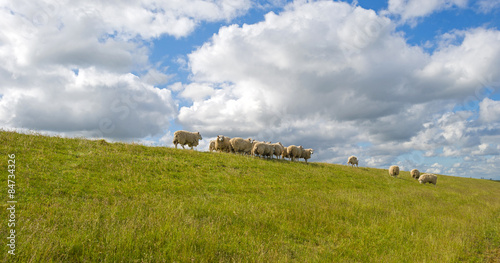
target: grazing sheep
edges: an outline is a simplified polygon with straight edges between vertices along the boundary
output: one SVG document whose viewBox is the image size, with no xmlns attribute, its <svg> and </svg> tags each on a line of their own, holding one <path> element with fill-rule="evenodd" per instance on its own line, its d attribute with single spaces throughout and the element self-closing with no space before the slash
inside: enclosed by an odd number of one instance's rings
<svg viewBox="0 0 500 263">
<path fill-rule="evenodd" d="M 351 164 L 352 166 L 352 168 L 355 164 L 358 168 L 358 161 L 357 157 L 353 156 L 350 156 L 348 159 L 347 164 Z"/>
<path fill-rule="evenodd" d="M 218 135 L 216 140 L 215 143 L 215 149 L 218 151 L 232 152 L 233 151 L 232 147 L 230 143 L 231 138 L 222 135 Z"/>
<path fill-rule="evenodd" d="M 419 179 L 420 175 L 420 174 L 419 170 L 415 169 L 413 169 L 413 171 L 412 169 L 410 173 L 412 177 L 412 178 L 417 179 Z"/>
<path fill-rule="evenodd" d="M 304 158 L 307 165 L 307 159 L 310 159 L 312 154 L 314 150 L 310 148 L 308 149 L 304 149 L 301 154 L 301 157 L 299 158 Z"/>
<path fill-rule="evenodd" d="M 272 156 L 274 153 L 274 146 L 269 143 L 262 142 L 259 142 L 255 143 L 252 149 L 251 154 L 254 155 L 256 154 L 260 156 L 268 157 L 272 157 Z"/>
<path fill-rule="evenodd" d="M 437 181 L 437 176 L 434 174 L 425 173 L 421 175 L 420 176 L 418 180 L 421 183 L 419 184 L 431 183 L 435 185 L 436 185 Z"/>
<path fill-rule="evenodd" d="M 282 158 L 290 158 L 288 153 L 288 149 L 287 147 L 283 147 L 282 156 Z"/>
<path fill-rule="evenodd" d="M 399 174 L 399 167 L 395 165 L 391 166 L 390 166 L 389 170 L 389 174 L 394 177 L 397 177 Z"/>
<path fill-rule="evenodd" d="M 209 151 L 211 152 L 215 150 L 215 140 L 211 140 L 209 144 Z"/>
<path fill-rule="evenodd" d="M 177 131 L 174 133 L 174 137 L 173 142 L 175 146 L 176 149 L 178 144 L 180 144 L 184 150 L 184 145 L 186 145 L 186 144 L 193 149 L 193 146 L 196 146 L 200 143 L 197 141 L 202 140 L 202 137 L 199 132 L 191 132 L 180 130 L 182 131 Z"/>
<path fill-rule="evenodd" d="M 292 146 L 288 146 L 287 149 L 288 154 L 292 161 L 296 160 L 294 159 L 297 158 L 301 158 L 303 147 L 301 146 L 290 145 Z"/>
<path fill-rule="evenodd" d="M 274 155 L 279 159 L 282 155 L 284 148 L 284 146 L 280 143 L 282 142 L 279 142 L 272 144 L 274 147 Z"/>
<path fill-rule="evenodd" d="M 229 141 L 233 150 L 235 153 L 250 154 L 253 147 L 253 141 L 251 138 L 245 139 L 247 140 L 237 137 L 235 138 L 233 138 Z"/>
</svg>

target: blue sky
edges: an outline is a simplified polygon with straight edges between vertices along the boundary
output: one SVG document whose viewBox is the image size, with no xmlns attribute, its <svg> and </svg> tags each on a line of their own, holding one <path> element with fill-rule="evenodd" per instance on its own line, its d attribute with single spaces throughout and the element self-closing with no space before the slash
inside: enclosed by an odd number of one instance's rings
<svg viewBox="0 0 500 263">
<path fill-rule="evenodd" d="M 418 169 L 422 171 L 469 177 L 499 179 L 500 147 L 500 35 L 500 0 L 445 0 L 335 1 L 252 1 L 246 0 L 124 1 L 114 5 L 90 0 L 84 4 L 60 0 L 49 0 L 28 5 L 12 1 L 1 4 L 0 58 L 8 63 L 0 66 L 0 126 L 4 129 L 93 138 L 104 138 L 115 141 L 132 141 L 171 147 L 172 133 L 180 129 L 200 131 L 204 138 L 197 150 L 207 150 L 209 140 L 220 134 L 297 145 L 315 149 L 312 161 L 345 163 L 349 155 L 359 156 L 361 166 L 385 168 L 396 163 L 404 170 Z"/>
</svg>

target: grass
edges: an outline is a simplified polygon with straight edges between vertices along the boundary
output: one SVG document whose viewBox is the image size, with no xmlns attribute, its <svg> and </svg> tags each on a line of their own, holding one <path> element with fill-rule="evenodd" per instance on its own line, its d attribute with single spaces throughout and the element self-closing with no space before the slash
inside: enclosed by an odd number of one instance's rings
<svg viewBox="0 0 500 263">
<path fill-rule="evenodd" d="M 0 261 L 5 262 L 500 262 L 500 182 L 440 175 L 437 186 L 419 184 L 405 171 L 396 179 L 389 177 L 387 170 L 318 163 L 305 164 L 279 160 L 270 160 L 220 153 L 211 153 L 80 139 L 68 139 L 0 131 L 2 184 L 7 185 L 7 155 L 14 153 L 16 157 L 16 256 L 7 254 L 6 238 L 8 234 L 7 187 L 2 188 L 5 202 L 0 203 L 0 235 L 3 241 L 0 247 Z"/>
</svg>

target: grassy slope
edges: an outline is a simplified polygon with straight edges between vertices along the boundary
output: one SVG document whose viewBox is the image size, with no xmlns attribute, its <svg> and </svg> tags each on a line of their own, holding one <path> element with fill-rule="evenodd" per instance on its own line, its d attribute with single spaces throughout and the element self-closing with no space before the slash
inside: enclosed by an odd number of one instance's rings
<svg viewBox="0 0 500 263">
<path fill-rule="evenodd" d="M 79 139 L 68 139 L 0 132 L 2 184 L 7 185 L 7 154 L 16 153 L 18 218 L 16 257 L 8 256 L 4 237 L 8 236 L 6 203 L 7 190 L 2 191 L 0 231 L 0 261 L 29 262 L 155 262 L 165 261 L 194 262 L 268 262 L 272 261 L 321 262 L 420 262 L 493 261 L 500 256 L 500 182 L 445 176 L 439 176 L 437 186 L 419 184 L 403 171 L 398 180 L 390 177 L 386 170 L 314 163 L 294 163 L 217 153 L 210 153 L 117 143 L 113 144 Z"/>
</svg>

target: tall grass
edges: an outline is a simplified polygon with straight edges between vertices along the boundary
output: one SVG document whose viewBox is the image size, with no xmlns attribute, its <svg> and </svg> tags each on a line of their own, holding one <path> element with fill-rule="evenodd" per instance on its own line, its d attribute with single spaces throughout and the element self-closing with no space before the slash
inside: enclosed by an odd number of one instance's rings
<svg viewBox="0 0 500 263">
<path fill-rule="evenodd" d="M 7 245 L 0 245 L 0 261 L 9 262 L 387 262 L 494 262 L 500 255 L 500 182 L 439 175 L 437 186 L 419 184 L 403 171 L 397 179 L 389 177 L 387 170 L 317 163 L 293 163 L 281 160 L 270 160 L 220 153 L 211 153 L 127 144 L 0 132 L 2 183 L 6 186 L 7 154 L 16 153 L 18 218 L 16 256 L 7 255 Z M 6 205 L 3 201 L 0 216 L 0 238 L 8 236 Z"/>
</svg>

